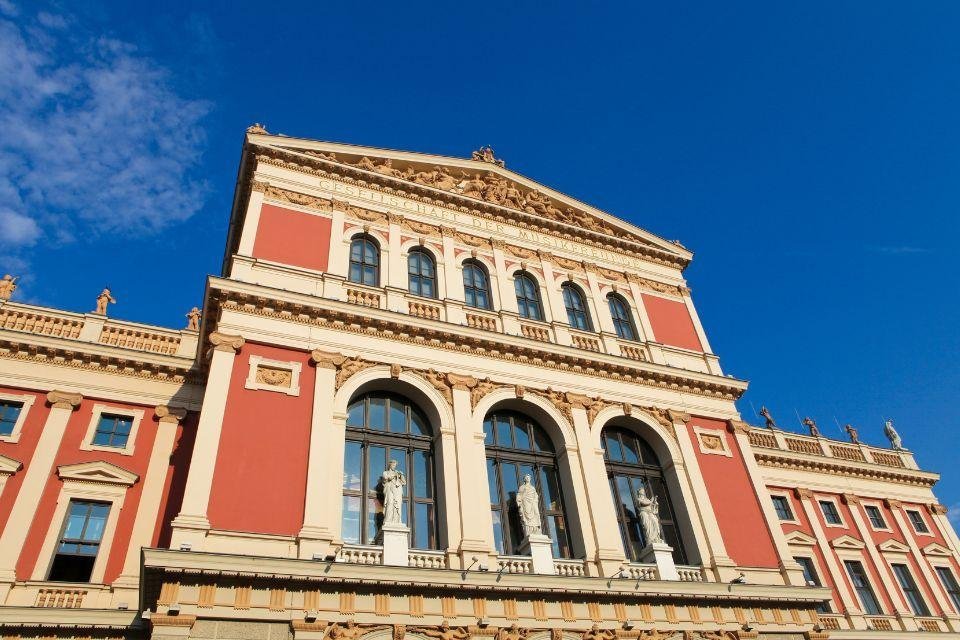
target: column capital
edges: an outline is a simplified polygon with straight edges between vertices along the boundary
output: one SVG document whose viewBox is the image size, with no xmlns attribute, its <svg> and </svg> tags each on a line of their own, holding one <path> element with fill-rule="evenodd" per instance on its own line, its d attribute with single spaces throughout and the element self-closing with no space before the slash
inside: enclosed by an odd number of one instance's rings
<svg viewBox="0 0 960 640">
<path fill-rule="evenodd" d="M 178 423 L 185 418 L 187 411 L 185 408 L 179 407 L 173 407 L 166 405 L 157 405 L 154 410 L 159 422 Z"/>
<path fill-rule="evenodd" d="M 900 508 L 902 505 L 901 501 L 894 499 L 889 498 L 885 498 L 883 501 L 884 505 L 891 510 Z"/>
<path fill-rule="evenodd" d="M 451 373 L 446 373 L 446 382 L 454 389 L 468 391 L 477 386 L 478 381 L 475 377 L 467 375 L 462 375 Z"/>
<path fill-rule="evenodd" d="M 853 494 L 849 493 L 843 493 L 842 496 L 843 502 L 847 505 L 859 505 L 861 501 L 859 497 Z"/>
<path fill-rule="evenodd" d="M 933 515 L 947 515 L 948 509 L 945 505 L 937 503 L 931 503 L 926 505 L 929 512 Z"/>
<path fill-rule="evenodd" d="M 223 332 L 215 331 L 209 334 L 208 339 L 213 346 L 213 350 L 218 351 L 231 351 L 236 354 L 242 348 L 245 343 L 245 339 L 240 335 L 221 333 Z"/>
<path fill-rule="evenodd" d="M 347 357 L 338 352 L 331 352 L 320 350 L 312 350 L 310 356 L 311 361 L 319 368 L 336 369 L 346 360 Z"/>
<path fill-rule="evenodd" d="M 679 424 L 686 425 L 692 418 L 691 414 L 671 409 L 667 409 L 667 413 L 669 417 L 675 424 Z"/>
<path fill-rule="evenodd" d="M 581 409 L 588 409 L 596 403 L 597 399 L 582 394 L 571 392 L 565 392 L 565 400 L 572 405 L 572 408 Z"/>
<path fill-rule="evenodd" d="M 729 420 L 727 429 L 730 433 L 747 435 L 751 432 L 751 427 L 748 423 L 738 420 Z"/>
<path fill-rule="evenodd" d="M 54 408 L 60 408 L 74 410 L 78 408 L 84 397 L 78 393 L 73 393 L 56 390 L 51 390 L 46 397 L 48 403 Z"/>
<path fill-rule="evenodd" d="M 798 487 L 793 490 L 796 498 L 801 500 L 806 499 L 813 499 L 813 491 L 809 489 L 803 488 Z"/>
</svg>

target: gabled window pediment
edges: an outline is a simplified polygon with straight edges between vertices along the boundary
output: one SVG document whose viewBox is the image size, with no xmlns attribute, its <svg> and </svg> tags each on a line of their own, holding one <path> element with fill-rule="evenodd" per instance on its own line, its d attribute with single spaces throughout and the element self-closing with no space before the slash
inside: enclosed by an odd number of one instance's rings
<svg viewBox="0 0 960 640">
<path fill-rule="evenodd" d="M 909 553 L 911 548 L 907 545 L 897 540 L 890 539 L 878 545 L 878 549 L 883 552 L 900 553 Z"/>
<path fill-rule="evenodd" d="M 921 549 L 922 553 L 927 556 L 938 557 L 952 557 L 953 553 L 946 547 L 938 543 L 930 543 Z"/>
<path fill-rule="evenodd" d="M 0 475 L 11 475 L 20 470 L 23 466 L 22 462 L 0 454 Z"/>
<path fill-rule="evenodd" d="M 816 545 L 816 539 L 812 536 L 801 531 L 793 531 L 785 536 L 788 544 L 806 546 L 812 546 Z"/>
<path fill-rule="evenodd" d="M 834 548 L 843 549 L 862 549 L 866 546 L 864 542 L 849 535 L 843 535 L 831 541 L 830 545 Z"/>
<path fill-rule="evenodd" d="M 62 465 L 58 467 L 58 475 L 62 480 L 131 486 L 140 479 L 137 474 L 105 461 L 93 461 L 68 465 Z"/>
</svg>

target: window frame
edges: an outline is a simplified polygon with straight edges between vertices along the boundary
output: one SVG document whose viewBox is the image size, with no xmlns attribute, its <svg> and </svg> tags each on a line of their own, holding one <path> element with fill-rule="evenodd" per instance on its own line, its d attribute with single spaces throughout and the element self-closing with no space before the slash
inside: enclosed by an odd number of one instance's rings
<svg viewBox="0 0 960 640">
<path fill-rule="evenodd" d="M 885 615 L 882 604 L 877 597 L 877 591 L 873 584 L 869 574 L 865 567 L 861 555 L 854 558 L 840 558 L 843 564 L 846 573 L 855 596 L 860 604 L 861 611 L 866 615 L 873 616 L 881 616 Z M 864 589 L 870 596 L 876 612 L 869 611 L 866 602 L 861 593 L 861 589 Z M 859 576 L 865 584 L 861 587 L 858 587 L 856 578 L 851 570 L 851 565 L 855 565 L 859 570 Z"/>
<path fill-rule="evenodd" d="M 435 300 L 439 299 L 439 282 L 437 261 L 433 253 L 421 246 L 413 246 L 407 253 L 407 266 L 408 294 Z M 425 259 L 432 268 L 432 275 L 424 275 L 423 263 Z M 424 282 L 429 282 L 432 289 L 431 295 L 422 293 Z M 417 272 L 414 271 L 412 261 L 418 255 Z M 415 281 L 418 290 L 414 291 Z"/>
<path fill-rule="evenodd" d="M 608 310 L 618 339 L 633 341 L 639 341 L 640 337 L 635 320 L 634 320 L 632 307 L 626 299 L 621 295 L 612 291 L 606 296 L 608 304 Z M 621 313 L 615 313 L 614 307 L 616 303 L 621 308 L 624 317 L 620 317 Z M 625 336 L 623 332 L 624 325 L 631 332 L 631 336 Z"/>
<path fill-rule="evenodd" d="M 836 498 L 830 497 L 817 497 L 816 499 L 819 507 L 823 522 L 826 527 L 841 528 L 847 528 L 843 515 Z M 828 516 L 827 512 L 823 505 L 825 504 L 831 504 L 838 521 L 834 523 L 830 522 Z"/>
<path fill-rule="evenodd" d="M 824 587 L 821 577 L 815 556 L 799 555 L 792 557 L 801 567 L 805 580 L 806 586 L 815 587 Z M 816 609 L 817 613 L 826 614 L 832 613 L 831 602 L 827 601 L 817 605 Z M 812 579 L 808 579 L 808 574 Z M 809 582 L 813 582 L 812 586 Z"/>
<path fill-rule="evenodd" d="M 61 583 L 91 583 L 93 572 L 102 549 L 103 541 L 106 532 L 106 528 L 113 506 L 111 502 L 70 498 L 68 503 L 60 529 L 56 539 L 55 549 L 47 570 L 46 581 Z M 96 552 L 93 556 L 93 561 L 90 567 L 90 575 L 87 580 L 59 580 L 52 577 L 57 559 L 61 556 L 89 558 L 89 555 L 77 553 L 62 553 L 59 548 L 64 542 L 74 505 L 85 505 L 87 509 L 83 523 L 83 529 L 79 538 L 70 538 L 77 544 L 84 542 L 82 535 L 86 530 L 91 520 L 91 510 L 96 505 L 106 507 L 107 511 L 104 519 L 103 530 L 96 542 Z"/>
<path fill-rule="evenodd" d="M 521 270 L 514 273 L 514 289 L 518 314 L 521 319 L 536 322 L 546 322 L 546 317 L 544 314 L 544 307 L 539 282 L 534 276 L 527 271 Z M 534 297 L 530 298 L 527 294 L 526 287 L 520 283 L 528 282 L 532 287 Z M 538 316 L 533 318 L 528 314 L 531 307 L 537 312 Z"/>
<path fill-rule="evenodd" d="M 594 327 L 588 302 L 583 290 L 575 283 L 571 280 L 567 280 L 561 284 L 561 294 L 566 312 L 568 323 L 571 329 L 584 332 L 594 332 Z M 583 326 L 579 326 L 575 323 L 582 321 Z M 580 308 L 576 308 L 579 303 Z"/>
<path fill-rule="evenodd" d="M 897 584 L 908 605 L 915 616 L 922 617 L 931 617 L 931 612 L 930 608 L 923 595 L 922 591 L 912 571 L 905 559 L 900 562 L 889 562 L 891 571 L 896 579 Z M 904 584 L 905 580 L 908 584 Z"/>
<path fill-rule="evenodd" d="M 382 272 L 382 249 L 379 242 L 371 235 L 367 233 L 358 233 L 350 238 L 348 250 L 348 258 L 347 281 L 353 284 L 357 284 L 362 286 L 379 287 L 381 282 Z M 376 262 L 372 263 L 367 260 L 366 244 L 362 246 L 365 248 L 361 251 L 360 261 L 355 261 L 353 255 L 353 247 L 356 242 L 364 242 L 372 245 L 372 253 L 376 258 Z M 373 285 L 365 281 L 365 266 L 370 266 L 374 267 L 375 275 Z M 358 267 L 360 279 L 353 278 L 354 265 Z"/>
<path fill-rule="evenodd" d="M 960 613 L 960 582 L 952 566 L 944 564 L 934 564 L 933 569 L 952 605 L 955 613 Z M 949 576 L 949 581 L 944 579 L 944 575 Z"/>
<path fill-rule="evenodd" d="M 862 505 L 864 513 L 871 529 L 875 531 L 892 531 L 889 523 L 884 515 L 883 510 L 879 503 L 867 502 L 863 502 Z M 871 515 L 871 510 L 876 510 L 879 520 L 883 523 L 882 526 L 876 524 L 876 523 Z"/>
<path fill-rule="evenodd" d="M 923 515 L 922 510 L 911 508 L 904 508 L 904 511 L 913 531 L 917 535 L 934 537 L 930 527 Z M 918 520 L 923 529 L 924 530 L 918 529 Z M 913 518 L 915 514 L 916 519 Z"/>
<path fill-rule="evenodd" d="M 483 263 L 476 259 L 468 259 L 462 263 L 461 273 L 464 289 L 464 304 L 469 308 L 489 311 L 493 309 L 492 290 L 491 281 L 489 272 Z M 485 288 L 482 292 L 486 296 L 487 306 L 473 305 L 469 299 L 468 291 L 474 291 L 473 295 L 476 296 L 476 292 L 481 290 L 473 284 L 468 286 L 466 280 L 466 274 L 468 269 L 479 271 Z"/>
<path fill-rule="evenodd" d="M 16 443 L 19 442 L 26 419 L 37 397 L 32 394 L 22 394 L 0 393 L 0 402 L 17 403 L 21 405 L 19 413 L 14 423 L 10 434 L 0 434 L 0 442 Z"/>
<path fill-rule="evenodd" d="M 778 518 L 778 521 L 782 523 L 799 523 L 792 503 L 789 496 L 786 492 L 779 492 L 770 491 L 769 493 L 774 511 Z M 777 498 L 783 500 L 789 516 L 785 519 L 777 508 Z"/>
<path fill-rule="evenodd" d="M 80 450 L 108 452 L 129 456 L 134 454 L 137 436 L 144 414 L 144 410 L 97 403 L 93 405 L 91 418 L 80 446 Z M 118 447 L 96 444 L 94 442 L 101 418 L 106 415 L 131 418 L 131 427 L 124 447 Z"/>
</svg>

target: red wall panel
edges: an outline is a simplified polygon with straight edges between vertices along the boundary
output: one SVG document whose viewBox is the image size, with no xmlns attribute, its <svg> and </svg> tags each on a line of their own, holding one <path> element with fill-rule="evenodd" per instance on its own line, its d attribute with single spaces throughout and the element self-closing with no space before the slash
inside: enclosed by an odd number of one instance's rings
<svg viewBox="0 0 960 640">
<path fill-rule="evenodd" d="M 643 303 L 652 326 L 655 341 L 663 344 L 700 351 L 703 349 L 688 310 L 684 303 L 652 295 L 642 294 Z"/>
<path fill-rule="evenodd" d="M 208 515 L 212 528 L 281 535 L 296 535 L 301 529 L 304 505 L 315 371 L 309 364 L 308 353 L 248 343 L 235 360 L 231 378 L 209 505 Z M 281 361 L 299 361 L 302 365 L 299 397 L 274 391 L 245 389 L 250 356 L 254 354 Z"/>
<path fill-rule="evenodd" d="M 779 566 L 779 560 L 772 538 L 742 456 L 734 437 L 726 431 L 726 423 L 722 421 L 695 417 L 691 424 L 712 429 L 717 435 L 725 439 L 733 457 L 702 453 L 696 441 L 696 433 L 690 433 L 710 500 L 714 507 L 717 520 L 728 554 L 736 563 L 743 566 L 775 568 Z"/>
<path fill-rule="evenodd" d="M 331 223 L 329 218 L 288 209 L 264 203 L 261 210 L 258 228 L 253 250 L 254 257 L 260 258 L 294 266 L 323 271 L 327 269 L 329 250 Z"/>
<path fill-rule="evenodd" d="M 27 414 L 18 442 L 14 443 L 0 441 L 0 454 L 21 462 L 24 466 L 8 479 L 0 496 L 0 531 L 2 531 L 8 518 L 26 473 L 27 468 L 36 448 L 49 409 L 45 403 L 45 394 L 35 393 L 18 389 L 3 387 L 0 391 L 15 395 L 29 395 L 34 397 L 34 401 Z"/>
</svg>

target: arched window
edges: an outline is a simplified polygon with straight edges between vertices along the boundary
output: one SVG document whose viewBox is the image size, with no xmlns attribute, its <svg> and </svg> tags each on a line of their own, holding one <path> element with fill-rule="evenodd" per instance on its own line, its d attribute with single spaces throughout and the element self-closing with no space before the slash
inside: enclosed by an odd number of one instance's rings
<svg viewBox="0 0 960 640">
<path fill-rule="evenodd" d="M 436 268 L 434 259 L 427 251 L 420 248 L 410 250 L 408 257 L 408 268 L 409 292 L 415 295 L 433 298 L 437 298 Z"/>
<path fill-rule="evenodd" d="M 671 502 L 660 463 L 653 449 L 633 432 L 621 427 L 604 427 L 602 438 L 606 467 L 626 554 L 631 561 L 639 561 L 641 552 L 646 545 L 638 515 L 636 499 L 638 490 L 643 488 L 648 497 L 657 497 L 664 541 L 672 547 L 675 563 L 687 564 L 686 554 L 678 533 L 674 508 Z"/>
<path fill-rule="evenodd" d="M 429 423 L 419 408 L 402 396 L 381 392 L 364 394 L 353 400 L 348 407 L 344 461 L 342 531 L 343 540 L 350 543 L 371 544 L 376 542 L 382 523 L 382 493 L 379 479 L 391 460 L 397 460 L 397 468 L 406 475 L 407 483 L 404 493 L 402 520 L 411 530 L 410 542 L 413 548 L 437 549 L 437 534 L 432 435 Z"/>
<path fill-rule="evenodd" d="M 463 278 L 465 297 L 465 301 L 468 306 L 483 309 L 488 309 L 491 307 L 490 300 L 490 292 L 489 279 L 486 271 L 480 263 L 472 260 L 464 261 L 463 268 Z"/>
<path fill-rule="evenodd" d="M 628 303 L 622 298 L 615 294 L 610 294 L 607 298 L 612 319 L 618 337 L 629 340 L 637 340 L 637 334 Z"/>
<path fill-rule="evenodd" d="M 496 548 L 502 554 L 517 554 L 524 535 L 516 502 L 516 494 L 524 476 L 529 474 L 540 497 L 543 532 L 552 538 L 554 557 L 569 558 L 571 553 L 564 509 L 559 481 L 557 457 L 553 445 L 546 432 L 527 416 L 514 412 L 496 412 L 487 415 L 484 424 L 488 479 Z"/>
<path fill-rule="evenodd" d="M 517 272 L 514 277 L 515 289 L 519 313 L 521 317 L 529 319 L 542 321 L 544 319 L 542 305 L 539 290 L 537 283 L 532 276 L 525 272 Z"/>
<path fill-rule="evenodd" d="M 371 286 L 378 286 L 380 278 L 380 255 L 379 246 L 370 236 L 360 235 L 353 238 L 351 242 L 349 272 L 348 277 L 349 281 Z"/>
<path fill-rule="evenodd" d="M 587 331 L 593 331 L 588 308 L 581 290 L 576 285 L 571 282 L 564 282 L 561 286 L 563 298 L 569 322 L 571 328 Z"/>
</svg>

